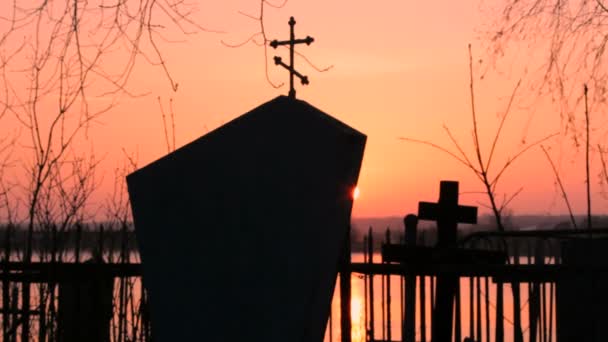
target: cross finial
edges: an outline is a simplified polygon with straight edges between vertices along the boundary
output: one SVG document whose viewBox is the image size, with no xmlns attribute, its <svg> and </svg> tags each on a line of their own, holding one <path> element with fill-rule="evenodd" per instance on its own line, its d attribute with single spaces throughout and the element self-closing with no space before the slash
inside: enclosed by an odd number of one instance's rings
<svg viewBox="0 0 608 342">
<path fill-rule="evenodd" d="M 274 56 L 274 61 L 276 65 L 280 65 L 289 70 L 290 74 L 290 89 L 288 94 L 290 98 L 295 98 L 296 93 L 294 87 L 294 75 L 298 77 L 303 85 L 309 84 L 307 76 L 301 74 L 294 69 L 294 57 L 295 45 L 298 44 L 304 43 L 309 46 L 315 39 L 309 36 L 303 39 L 295 39 L 294 27 L 296 22 L 292 15 L 288 23 L 290 27 L 290 39 L 283 41 L 274 40 L 270 42 L 270 46 L 276 49 L 279 45 L 289 45 L 290 53 L 290 58 L 289 65 L 285 64 L 279 56 Z"/>
</svg>

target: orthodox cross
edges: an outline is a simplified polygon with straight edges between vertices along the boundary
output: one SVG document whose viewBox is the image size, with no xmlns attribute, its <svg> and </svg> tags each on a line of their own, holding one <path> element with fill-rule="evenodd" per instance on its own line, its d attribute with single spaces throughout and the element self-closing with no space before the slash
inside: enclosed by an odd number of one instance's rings
<svg viewBox="0 0 608 342">
<path fill-rule="evenodd" d="M 295 39 L 294 28 L 296 21 L 292 15 L 288 23 L 290 26 L 290 39 L 282 41 L 274 40 L 270 42 L 270 46 L 275 49 L 281 45 L 289 45 L 290 53 L 290 58 L 289 65 L 285 64 L 279 56 L 275 56 L 274 59 L 275 65 L 280 65 L 289 70 L 290 74 L 290 89 L 288 94 L 290 98 L 295 98 L 296 93 L 294 87 L 294 75 L 298 77 L 303 85 L 309 84 L 307 76 L 301 74 L 294 69 L 294 57 L 295 45 L 298 44 L 305 43 L 309 46 L 315 39 L 309 36 L 303 39 Z"/>
</svg>

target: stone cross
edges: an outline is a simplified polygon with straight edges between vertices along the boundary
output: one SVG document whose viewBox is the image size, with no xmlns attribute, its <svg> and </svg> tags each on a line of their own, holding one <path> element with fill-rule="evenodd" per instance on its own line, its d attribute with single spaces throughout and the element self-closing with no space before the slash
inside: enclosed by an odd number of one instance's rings
<svg viewBox="0 0 608 342">
<path fill-rule="evenodd" d="M 473 224 L 477 223 L 477 207 L 467 206 L 462 206 L 458 204 L 458 182 L 452 181 L 440 181 L 440 194 L 438 203 L 419 202 L 418 215 L 418 219 L 437 221 L 438 230 L 437 235 L 437 247 L 451 247 L 456 243 L 457 237 L 457 223 L 466 223 Z"/>
<path fill-rule="evenodd" d="M 295 70 L 294 65 L 294 59 L 295 45 L 304 43 L 310 45 L 315 39 L 309 36 L 303 39 L 295 39 L 294 27 L 296 22 L 292 15 L 288 23 L 290 26 L 290 40 L 279 41 L 275 39 L 270 42 L 270 46 L 276 49 L 279 45 L 289 45 L 290 53 L 290 58 L 289 65 L 285 64 L 279 56 L 275 56 L 274 59 L 275 65 L 280 65 L 289 70 L 290 74 L 290 89 L 288 94 L 290 98 L 295 98 L 294 79 L 294 75 L 298 77 L 303 85 L 309 84 L 307 76 L 303 75 Z"/>
<path fill-rule="evenodd" d="M 452 181 L 441 181 L 439 201 L 437 203 L 419 202 L 418 217 L 420 219 L 437 221 L 437 248 L 446 248 L 455 247 L 457 240 L 457 227 L 458 223 L 469 223 L 473 224 L 477 222 L 477 208 L 469 206 L 462 206 L 458 204 L 458 182 Z M 432 338 L 432 342 L 450 342 L 452 339 L 452 328 L 455 296 L 458 290 L 458 277 L 453 275 L 441 275 L 437 277 L 437 284 L 436 303 L 433 311 Z M 460 330 L 456 329 L 457 336 Z"/>
</svg>

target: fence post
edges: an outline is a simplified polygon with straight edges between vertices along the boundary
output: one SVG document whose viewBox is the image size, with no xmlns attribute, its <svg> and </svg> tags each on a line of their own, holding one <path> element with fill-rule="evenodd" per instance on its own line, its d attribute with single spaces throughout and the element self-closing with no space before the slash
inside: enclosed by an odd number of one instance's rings
<svg viewBox="0 0 608 342">
<path fill-rule="evenodd" d="M 350 227 L 349 225 L 343 247 L 342 266 L 340 272 L 341 316 L 341 342 L 351 342 L 351 323 L 350 319 L 351 293 L 351 278 L 350 265 L 351 261 L 350 238 Z"/>
<path fill-rule="evenodd" d="M 387 335 L 387 341 L 391 341 L 392 337 L 391 310 L 391 275 L 387 273 L 386 278 L 386 313 L 387 321 L 386 325 Z M 386 233 L 386 244 L 391 244 L 390 228 L 387 228 Z"/>
<path fill-rule="evenodd" d="M 9 333 L 11 317 L 10 312 L 11 303 L 10 298 L 10 285 L 9 280 L 5 278 L 2 281 L 2 309 L 3 331 L 3 341 L 10 341 L 10 337 Z M 8 224 L 6 228 L 5 244 L 4 248 L 5 252 L 3 263 L 8 265 L 10 261 L 11 247 L 11 239 L 12 225 Z"/>
<path fill-rule="evenodd" d="M 520 286 L 520 282 L 514 282 L 510 285 L 512 286 L 513 298 L 514 314 L 513 318 L 514 322 L 514 342 L 523 342 L 523 337 L 521 321 L 521 307 Z M 512 248 L 514 261 L 513 263 L 518 266 L 519 262 L 519 247 L 517 241 L 512 244 Z"/>
<path fill-rule="evenodd" d="M 409 273 L 406 275 L 405 288 L 405 313 L 403 323 L 403 330 L 404 334 L 403 339 L 404 342 L 415 342 L 416 312 L 416 276 Z M 417 227 L 418 219 L 416 215 L 410 214 L 404 218 L 405 238 L 405 245 L 415 247 L 417 238 Z M 421 302 L 421 306 L 425 305 Z M 420 320 L 424 320 L 423 316 Z M 422 292 L 425 289 L 421 289 Z"/>
<path fill-rule="evenodd" d="M 374 289 L 373 272 L 369 276 L 369 297 L 370 301 L 369 305 L 370 311 L 369 327 L 368 336 L 369 334 L 368 340 L 373 341 L 375 337 L 375 329 L 374 324 L 375 326 L 374 313 Z M 373 239 L 372 228 L 370 225 L 368 236 L 368 257 L 369 257 L 368 261 L 370 265 L 373 264 Z"/>
</svg>

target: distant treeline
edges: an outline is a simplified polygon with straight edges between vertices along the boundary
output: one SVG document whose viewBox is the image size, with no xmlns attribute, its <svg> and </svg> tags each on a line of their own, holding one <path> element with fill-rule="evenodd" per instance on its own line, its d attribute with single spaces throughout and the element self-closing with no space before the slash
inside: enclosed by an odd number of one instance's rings
<svg viewBox="0 0 608 342">
<path fill-rule="evenodd" d="M 132 225 L 100 224 L 89 224 L 85 225 L 76 225 L 68 230 L 60 230 L 53 228 L 35 229 L 32 236 L 32 251 L 34 255 L 43 256 L 47 259 L 54 253 L 57 256 L 74 258 L 75 252 L 84 256 L 89 255 L 95 255 L 102 251 L 106 258 L 112 258 L 112 255 L 123 251 L 129 253 L 137 249 L 135 236 Z M 13 255 L 23 252 L 27 244 L 28 234 L 26 227 L 20 226 L 12 226 L 2 225 L 0 229 L 0 258 L 3 258 L 8 250 Z"/>
<path fill-rule="evenodd" d="M 384 218 L 354 218 L 351 227 L 351 248 L 353 252 L 363 252 L 367 247 L 367 240 L 371 231 L 374 252 L 379 252 L 389 237 L 391 243 L 402 243 L 405 231 L 402 217 L 386 217 Z M 516 254 L 524 256 L 542 249 L 543 254 L 549 257 L 561 255 L 561 245 L 563 241 L 572 238 L 576 238 L 576 235 L 551 238 L 539 235 L 538 237 L 511 237 L 503 238 L 496 237 L 474 240 L 462 247 L 488 249 L 503 249 L 507 245 L 510 256 Z M 573 229 L 569 216 L 525 215 L 509 217 L 506 221 L 509 231 L 534 231 L 541 232 L 554 230 Z M 497 232 L 492 216 L 484 215 L 479 218 L 477 225 L 460 224 L 458 230 L 458 237 L 460 241 L 473 233 L 486 232 Z M 437 238 L 437 230 L 435 222 L 420 221 L 418 225 L 417 246 L 434 246 Z M 608 227 L 608 216 L 593 216 L 592 221 L 594 228 L 603 228 Z M 586 216 L 575 216 L 578 228 L 583 232 L 587 226 Z M 605 235 L 600 235 L 595 238 L 606 237 Z"/>
<path fill-rule="evenodd" d="M 458 247 L 488 250 L 496 250 L 507 251 L 508 255 L 513 256 L 516 254 L 521 257 L 535 256 L 538 250 L 546 257 L 559 257 L 561 254 L 561 242 L 567 239 L 563 237 L 553 238 L 549 238 L 542 236 L 537 237 L 495 237 L 472 239 L 467 243 L 458 245 Z M 390 239 L 391 244 L 402 244 L 404 234 L 403 230 L 383 229 L 385 230 L 376 230 L 372 227 L 371 234 L 373 253 L 380 253 L 384 244 Z M 351 251 L 357 253 L 361 253 L 368 250 L 369 244 L 370 230 L 366 232 L 354 231 L 351 235 Z M 431 229 L 426 227 L 419 230 L 417 236 L 417 246 L 432 246 L 436 245 L 437 235 L 436 229 Z M 459 231 L 458 237 L 459 241 L 463 241 L 468 235 L 478 232 L 492 232 L 492 230 L 487 230 L 471 228 L 466 228 Z"/>
<path fill-rule="evenodd" d="M 84 255 L 93 255 L 101 250 L 107 259 L 113 258 L 115 253 L 126 252 L 130 254 L 138 249 L 132 223 L 123 224 L 111 223 L 74 224 L 68 229 L 59 229 L 53 226 L 34 229 L 32 240 L 32 250 L 34 254 L 43 255 L 47 258 L 54 253 L 58 255 L 69 255 L 73 257 L 75 251 Z M 399 217 L 386 217 L 382 218 L 354 218 L 351 227 L 351 248 L 353 252 L 363 252 L 371 229 L 374 251 L 380 251 L 381 246 L 390 238 L 391 243 L 402 243 L 404 235 L 403 219 Z M 564 216 L 513 216 L 510 223 L 510 230 L 541 230 L 564 229 L 570 228 L 568 218 Z M 0 259 L 4 258 L 8 249 L 14 256 L 24 251 L 28 239 L 27 228 L 23 226 L 10 226 L 0 224 Z M 436 228 L 434 223 L 421 221 L 418 226 L 418 245 L 434 246 L 436 239 Z M 496 231 L 491 218 L 485 216 L 479 218 L 479 225 L 459 225 L 459 239 L 472 233 L 483 231 Z M 538 244 L 535 239 L 509 238 L 509 244 L 521 251 L 529 249 Z M 608 221 L 606 216 L 598 216 L 593 219 L 593 227 L 608 227 Z M 559 241 L 544 242 L 553 250 L 558 249 Z M 585 227 L 584 217 L 580 216 L 576 221 L 580 221 L 580 227 Z"/>
</svg>

